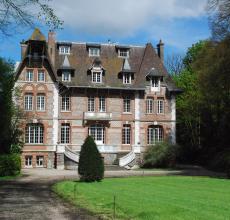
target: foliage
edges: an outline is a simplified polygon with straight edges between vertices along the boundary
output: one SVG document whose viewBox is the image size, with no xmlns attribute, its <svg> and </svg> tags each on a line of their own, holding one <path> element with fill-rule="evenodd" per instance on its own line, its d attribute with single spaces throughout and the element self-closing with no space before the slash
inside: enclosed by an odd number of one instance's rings
<svg viewBox="0 0 230 220">
<path fill-rule="evenodd" d="M 228 36 L 230 35 L 230 1 L 228 0 L 209 0 L 208 3 L 209 20 L 211 25 L 213 39 L 219 41 L 223 40 L 224 39 Z"/>
<path fill-rule="evenodd" d="M 0 112 L 0 122 L 1 126 L 0 133 L 0 153 L 9 153 L 11 152 L 11 148 L 14 148 L 14 153 L 16 144 L 20 149 L 22 146 L 22 142 L 20 141 L 20 137 L 22 133 L 19 123 L 19 119 L 21 115 L 21 112 L 18 107 L 14 104 L 12 96 L 13 96 L 13 92 L 15 91 L 15 96 L 17 96 L 16 91 L 14 87 L 14 86 L 13 63 L 0 58 L 0 107 L 1 105 Z"/>
<path fill-rule="evenodd" d="M 0 176 L 11 176 L 19 174 L 21 169 L 21 159 L 19 154 L 2 154 L 4 155 L 0 155 Z"/>
<path fill-rule="evenodd" d="M 49 26 L 52 30 L 57 29 L 61 27 L 63 23 L 55 14 L 53 9 L 49 5 L 50 0 L 2 0 L 0 3 L 0 33 L 7 36 L 14 33 L 15 31 L 19 31 L 19 27 L 34 27 L 37 20 L 42 22 Z"/>
<path fill-rule="evenodd" d="M 163 143 L 159 143 L 155 145 L 149 147 L 144 156 L 143 168 L 144 167 L 149 167 L 162 168 L 173 167 L 176 165 L 176 161 L 179 151 L 179 147 L 178 145 L 174 145 L 164 142 Z"/>
<path fill-rule="evenodd" d="M 107 178 L 103 181 L 90 184 L 73 181 L 66 181 L 57 183 L 54 189 L 58 194 L 72 202 L 78 207 L 86 208 L 88 210 L 107 219 L 112 219 L 113 213 L 113 197 L 116 196 L 115 213 L 117 219 L 156 220 L 178 219 L 189 220 L 196 219 L 209 220 L 228 219 L 230 215 L 229 202 L 230 204 L 230 187 L 229 180 L 212 178 L 180 176 L 159 176 L 143 177 L 115 178 Z M 73 194 L 76 185 L 76 195 Z"/>
<path fill-rule="evenodd" d="M 88 136 L 85 141 L 81 148 L 80 156 L 79 161 L 78 171 L 80 175 L 80 179 L 83 181 L 89 182 L 98 181 L 102 180 L 104 176 L 104 165 L 103 160 L 92 137 L 90 136 Z"/>
<path fill-rule="evenodd" d="M 165 64 L 166 67 L 168 72 L 169 72 L 169 74 L 173 75 L 177 75 L 181 73 L 184 68 L 183 56 L 179 54 L 172 54 L 172 55 L 167 57 Z"/>
</svg>

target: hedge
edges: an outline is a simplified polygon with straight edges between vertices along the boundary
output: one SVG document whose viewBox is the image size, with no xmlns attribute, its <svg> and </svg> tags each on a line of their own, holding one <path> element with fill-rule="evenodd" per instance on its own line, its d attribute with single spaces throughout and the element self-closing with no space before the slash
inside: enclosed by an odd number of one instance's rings
<svg viewBox="0 0 230 220">
<path fill-rule="evenodd" d="M 10 176 L 19 174 L 21 169 L 21 159 L 19 154 L 3 154 L 5 155 L 0 155 L 0 176 Z"/>
</svg>

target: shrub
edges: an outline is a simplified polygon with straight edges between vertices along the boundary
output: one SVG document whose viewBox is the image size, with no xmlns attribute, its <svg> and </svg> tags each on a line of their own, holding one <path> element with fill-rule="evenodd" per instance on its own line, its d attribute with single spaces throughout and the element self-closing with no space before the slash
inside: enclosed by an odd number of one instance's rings
<svg viewBox="0 0 230 220">
<path fill-rule="evenodd" d="M 87 182 L 99 181 L 103 179 L 104 175 L 104 163 L 102 158 L 92 137 L 88 136 L 85 141 L 81 148 L 78 170 L 80 177 L 81 180 Z"/>
<path fill-rule="evenodd" d="M 7 176 L 16 175 L 20 173 L 21 167 L 21 159 L 19 154 L 5 154 L 0 156 L 0 176 Z"/>
<path fill-rule="evenodd" d="M 150 168 L 150 167 L 161 168 L 170 168 L 175 166 L 179 150 L 179 146 L 178 145 L 174 145 L 167 143 L 162 142 L 164 143 L 159 143 L 155 145 L 149 147 L 144 156 L 143 167 Z"/>
</svg>

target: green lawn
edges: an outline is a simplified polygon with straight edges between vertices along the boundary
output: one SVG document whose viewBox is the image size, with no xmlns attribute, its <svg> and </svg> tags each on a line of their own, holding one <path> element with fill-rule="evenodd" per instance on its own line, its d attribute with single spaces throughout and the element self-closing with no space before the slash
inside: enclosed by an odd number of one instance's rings
<svg viewBox="0 0 230 220">
<path fill-rule="evenodd" d="M 8 180 L 13 179 L 20 176 L 20 174 L 18 174 L 14 176 L 6 176 L 0 177 L 0 181 L 3 180 Z"/>
<path fill-rule="evenodd" d="M 56 192 L 63 197 L 71 201 L 77 205 L 105 217 L 112 218 L 113 202 L 114 194 L 116 197 L 116 219 L 140 219 L 153 220 L 157 219 L 164 220 L 183 220 L 203 219 L 210 220 L 220 219 L 225 220 L 230 219 L 230 181 L 225 179 L 219 179 L 200 177 L 162 176 L 164 177 L 138 177 L 105 179 L 101 182 L 89 183 L 85 183 L 70 181 L 66 181 L 58 183 L 53 187 Z M 76 193 L 74 198 L 74 185 L 76 185 Z"/>
</svg>

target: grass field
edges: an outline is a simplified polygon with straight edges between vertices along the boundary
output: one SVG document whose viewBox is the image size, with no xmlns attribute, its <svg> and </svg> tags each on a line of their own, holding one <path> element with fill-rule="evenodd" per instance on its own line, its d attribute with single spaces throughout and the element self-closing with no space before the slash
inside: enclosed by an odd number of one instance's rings
<svg viewBox="0 0 230 220">
<path fill-rule="evenodd" d="M 113 212 L 113 203 L 114 195 L 116 198 L 116 219 L 125 219 L 166 220 L 214 220 L 218 219 L 222 220 L 226 220 L 230 219 L 230 181 L 225 179 L 218 179 L 202 177 L 163 176 L 165 177 L 138 177 L 105 179 L 101 182 L 89 183 L 85 183 L 70 181 L 59 182 L 52 188 L 61 196 L 79 206 L 87 209 L 94 213 L 112 220 Z"/>
</svg>

